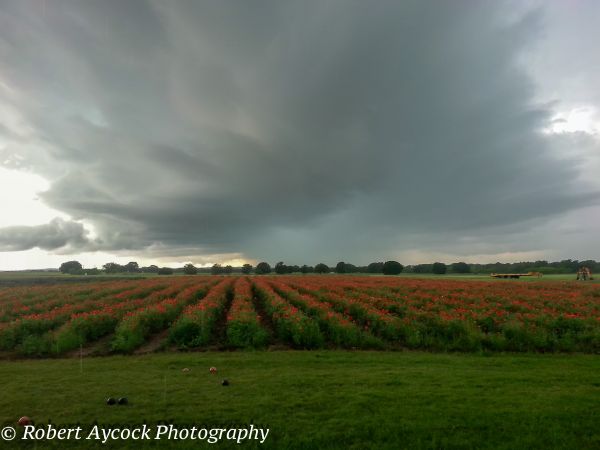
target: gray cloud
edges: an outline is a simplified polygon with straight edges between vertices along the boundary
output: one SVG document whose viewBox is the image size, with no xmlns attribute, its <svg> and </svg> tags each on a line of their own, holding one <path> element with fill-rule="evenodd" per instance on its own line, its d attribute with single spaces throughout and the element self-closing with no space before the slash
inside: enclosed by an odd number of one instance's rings
<svg viewBox="0 0 600 450">
<path fill-rule="evenodd" d="M 259 4 L 139 1 L 49 2 L 43 12 L 38 1 L 21 1 L 0 6 L 0 62 L 8 69 L 1 79 L 11 90 L 10 100 L 29 126 L 26 132 L 8 128 L 3 160 L 20 153 L 22 163 L 52 180 L 51 188 L 42 197 L 49 205 L 93 225 L 98 237 L 97 248 L 108 250 L 156 251 L 160 255 L 241 253 L 251 258 L 298 259 L 341 257 L 358 261 L 467 235 L 483 239 L 501 226 L 507 233 L 525 223 L 529 228 L 572 210 L 599 202 L 598 186 L 581 178 L 579 160 L 555 157 L 556 138 L 541 132 L 553 117 L 552 105 L 534 104 L 535 86 L 518 60 L 523 51 L 544 30 L 541 11 L 524 12 L 511 19 L 506 4 L 497 2 L 378 2 L 374 5 L 359 1 L 265 2 Z M 89 248 L 84 238 L 67 242 Z"/>
<path fill-rule="evenodd" d="M 33 226 L 13 226 L 0 228 L 0 251 L 17 251 L 28 250 L 36 247 L 45 250 L 66 250 L 65 247 L 71 247 L 75 249 L 80 249 L 91 244 L 87 236 L 87 232 L 82 224 L 76 222 L 64 220 L 60 218 L 55 218 L 48 224 Z"/>
</svg>

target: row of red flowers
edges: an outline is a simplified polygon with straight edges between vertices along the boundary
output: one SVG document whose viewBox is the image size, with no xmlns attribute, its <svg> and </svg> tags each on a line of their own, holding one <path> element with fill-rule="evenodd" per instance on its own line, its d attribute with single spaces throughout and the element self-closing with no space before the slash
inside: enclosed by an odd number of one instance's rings
<svg viewBox="0 0 600 450">
<path fill-rule="evenodd" d="M 316 320 L 330 342 L 339 347 L 365 347 L 374 346 L 378 347 L 383 345 L 367 331 L 367 327 L 363 330 L 348 318 L 348 314 L 343 314 L 332 309 L 330 304 L 321 299 L 307 293 L 302 293 L 283 283 L 277 280 L 270 283 L 276 292 L 287 300 L 293 305 L 301 309 Z"/>
<path fill-rule="evenodd" d="M 232 283 L 232 279 L 222 278 L 208 293 L 202 300 L 185 308 L 180 318 L 171 326 L 169 337 L 172 342 L 182 347 L 196 347 L 208 344 L 212 336 L 216 323 L 225 311 L 232 296 L 231 287 Z"/>
<path fill-rule="evenodd" d="M 227 315 L 226 331 L 227 341 L 230 346 L 239 348 L 258 347 L 262 347 L 267 344 L 269 337 L 267 332 L 261 324 L 260 319 L 253 304 L 253 294 L 251 286 L 249 282 L 246 278 L 239 278 L 235 283 L 232 303 Z"/>
<path fill-rule="evenodd" d="M 284 299 L 263 279 L 254 279 L 254 285 L 258 301 L 269 316 L 277 334 L 280 339 L 293 345 L 300 348 L 315 348 L 323 345 L 324 338 L 316 322 L 306 315 L 303 311 L 292 305 Z"/>
<path fill-rule="evenodd" d="M 126 313 L 119 323 L 115 331 L 115 336 L 112 345 L 113 350 L 121 352 L 130 352 L 143 344 L 149 336 L 160 331 L 167 329 L 185 307 L 203 297 L 214 282 L 210 280 L 204 279 L 155 304 L 147 305 L 133 311 Z"/>
</svg>

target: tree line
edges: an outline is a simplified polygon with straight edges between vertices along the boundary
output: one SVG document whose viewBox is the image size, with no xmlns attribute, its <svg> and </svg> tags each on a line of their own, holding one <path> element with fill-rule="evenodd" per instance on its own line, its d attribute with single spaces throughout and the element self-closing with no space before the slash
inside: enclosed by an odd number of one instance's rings
<svg viewBox="0 0 600 450">
<path fill-rule="evenodd" d="M 396 261 L 374 262 L 364 266 L 356 265 L 342 261 L 331 267 L 324 263 L 319 263 L 313 266 L 305 265 L 289 265 L 281 261 L 276 263 L 273 267 L 267 262 L 260 262 L 255 266 L 248 264 L 238 267 L 227 265 L 215 264 L 211 267 L 197 267 L 190 263 L 178 268 L 160 267 L 153 265 L 142 267 L 136 262 L 130 262 L 124 265 L 111 262 L 104 264 L 102 268 L 84 269 L 81 263 L 77 261 L 69 261 L 62 264 L 58 270 L 63 273 L 78 275 L 96 275 L 102 273 L 110 274 L 137 273 L 155 273 L 161 275 L 168 275 L 176 273 L 191 275 L 202 273 L 215 275 L 236 273 L 249 274 L 283 274 L 300 273 L 304 274 L 315 273 L 319 274 L 332 273 L 342 274 L 361 273 L 396 275 L 401 273 L 430 274 L 441 274 L 452 273 L 461 274 L 516 273 L 539 272 L 545 274 L 555 274 L 576 273 L 580 267 L 587 267 L 594 273 L 600 273 L 600 263 L 593 260 L 580 261 L 568 259 L 557 262 L 542 261 L 509 263 L 472 264 L 464 262 L 458 262 L 450 264 L 439 262 L 428 264 L 409 265 L 405 266 Z"/>
</svg>

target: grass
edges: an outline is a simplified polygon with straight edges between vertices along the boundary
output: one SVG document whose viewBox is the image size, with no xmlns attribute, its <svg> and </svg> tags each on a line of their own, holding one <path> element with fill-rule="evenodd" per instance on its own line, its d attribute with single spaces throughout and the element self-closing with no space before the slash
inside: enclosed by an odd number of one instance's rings
<svg viewBox="0 0 600 450">
<path fill-rule="evenodd" d="M 102 424 L 152 424 L 166 420 L 180 426 L 187 424 L 223 425 L 232 423 L 268 427 L 271 432 L 262 448 L 378 448 L 488 448 L 492 449 L 547 448 L 582 449 L 600 447 L 600 391 L 600 357 L 591 355 L 492 355 L 434 354 L 414 352 L 288 351 L 284 352 L 184 353 L 102 358 L 0 362 L 0 377 L 3 381 L 0 403 L 0 426 L 13 425 L 20 415 L 29 415 L 40 425 L 51 421 L 58 425 L 81 423 L 87 430 L 95 420 Z M 83 448 L 138 448 L 142 441 L 117 441 L 104 445 L 93 441 L 29 442 L 23 448 L 55 448 L 79 445 Z M 143 441 L 144 446 L 187 448 L 209 447 L 205 441 Z M 131 403 L 127 407 L 105 405 L 105 398 L 127 396 Z M 209 366 L 219 367 L 218 376 L 208 374 Z M 220 386 L 220 378 L 229 378 L 231 386 Z M 234 446 L 230 444 L 215 444 L 219 448 Z M 192 369 L 187 373 L 181 372 L 184 367 Z"/>
</svg>

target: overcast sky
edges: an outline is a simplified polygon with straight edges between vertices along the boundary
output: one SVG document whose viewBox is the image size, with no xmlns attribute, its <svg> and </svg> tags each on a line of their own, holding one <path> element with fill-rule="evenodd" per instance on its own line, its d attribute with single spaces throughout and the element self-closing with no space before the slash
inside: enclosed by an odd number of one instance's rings
<svg viewBox="0 0 600 450">
<path fill-rule="evenodd" d="M 600 29 L 600 1 L 530 1 L 284 1 L 0 0 L 0 269 L 51 267 L 75 258 L 88 267 L 111 261 L 147 264 L 274 262 L 307 263 L 347 261 L 361 264 L 393 258 L 407 264 L 438 260 L 484 262 L 544 259 L 600 259 Z"/>
</svg>

